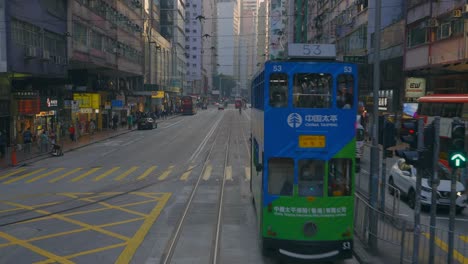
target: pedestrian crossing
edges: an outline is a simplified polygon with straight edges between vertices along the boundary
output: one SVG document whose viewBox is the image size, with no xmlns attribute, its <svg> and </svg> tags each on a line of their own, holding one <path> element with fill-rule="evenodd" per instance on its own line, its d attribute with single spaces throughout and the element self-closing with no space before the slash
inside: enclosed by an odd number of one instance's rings
<svg viewBox="0 0 468 264">
<path fill-rule="evenodd" d="M 82 167 L 72 168 L 15 168 L 0 175 L 0 186 L 19 184 L 47 183 L 52 184 L 67 182 L 72 183 L 84 182 L 84 181 L 96 183 L 96 182 L 117 181 L 142 180 L 152 178 L 161 181 L 169 180 L 188 181 L 193 177 L 197 177 L 199 172 L 195 176 L 193 172 L 198 168 L 195 164 L 190 164 L 183 167 L 172 165 L 163 167 L 158 165 L 146 166 L 138 166 L 124 167 L 120 166 L 110 167 L 96 167 L 86 168 Z M 227 181 L 241 180 L 246 181 L 250 181 L 250 167 L 246 166 L 240 167 L 234 167 L 230 165 L 226 167 L 225 176 Z M 212 179 L 215 170 L 213 164 L 207 164 L 201 178 L 205 181 Z"/>
</svg>

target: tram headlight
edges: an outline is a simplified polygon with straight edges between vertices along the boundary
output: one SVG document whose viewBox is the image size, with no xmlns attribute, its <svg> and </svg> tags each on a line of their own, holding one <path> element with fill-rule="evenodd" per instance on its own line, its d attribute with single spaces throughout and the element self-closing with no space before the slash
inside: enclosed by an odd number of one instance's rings
<svg viewBox="0 0 468 264">
<path fill-rule="evenodd" d="M 311 222 L 306 222 L 303 227 L 303 231 L 305 236 L 307 237 L 311 237 L 315 235 L 317 232 L 317 225 L 315 223 Z"/>
</svg>

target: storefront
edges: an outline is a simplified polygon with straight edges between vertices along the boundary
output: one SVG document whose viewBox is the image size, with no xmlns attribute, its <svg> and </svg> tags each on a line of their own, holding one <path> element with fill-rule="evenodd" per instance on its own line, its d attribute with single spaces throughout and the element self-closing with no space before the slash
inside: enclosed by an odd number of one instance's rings
<svg viewBox="0 0 468 264">
<path fill-rule="evenodd" d="M 40 113 L 40 99 L 38 91 L 19 91 L 12 93 L 14 106 L 14 115 L 13 126 L 14 130 L 13 133 L 14 137 L 19 144 L 23 143 L 22 136 L 23 132 L 29 129 L 34 136 L 37 132 L 36 115 Z"/>
<path fill-rule="evenodd" d="M 72 119 L 74 123 L 75 128 L 79 135 L 89 133 L 89 124 L 92 119 L 98 126 L 102 121 L 102 115 L 100 109 L 100 105 L 101 99 L 100 94 L 96 93 L 73 93 L 73 100 L 77 103 L 78 109 L 72 110 Z"/>
</svg>

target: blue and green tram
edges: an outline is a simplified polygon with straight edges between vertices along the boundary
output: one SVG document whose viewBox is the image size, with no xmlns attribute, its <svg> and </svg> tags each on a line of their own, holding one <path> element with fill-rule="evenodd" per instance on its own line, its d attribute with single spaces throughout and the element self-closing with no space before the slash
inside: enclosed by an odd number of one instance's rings
<svg viewBox="0 0 468 264">
<path fill-rule="evenodd" d="M 352 257 L 353 242 L 354 184 L 356 137 L 357 89 L 357 68 L 354 64 L 331 61 L 267 61 L 260 72 L 255 75 L 251 83 L 252 101 L 251 138 L 252 142 L 251 179 L 250 185 L 257 216 L 262 253 L 266 255 L 274 252 L 291 257 L 306 260 L 333 261 Z"/>
</svg>

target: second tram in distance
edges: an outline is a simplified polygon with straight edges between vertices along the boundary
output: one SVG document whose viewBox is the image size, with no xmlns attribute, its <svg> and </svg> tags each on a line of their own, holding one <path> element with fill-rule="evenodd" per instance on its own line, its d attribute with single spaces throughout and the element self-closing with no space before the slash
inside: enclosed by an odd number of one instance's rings
<svg viewBox="0 0 468 264">
<path fill-rule="evenodd" d="M 274 252 L 291 257 L 306 260 L 333 261 L 352 257 L 353 240 L 354 190 L 355 157 L 356 151 L 357 68 L 354 64 L 331 61 L 267 61 L 261 71 L 255 75 L 252 84 L 252 101 L 251 138 L 252 142 L 251 179 L 251 186 L 258 222 L 262 253 L 266 255 Z"/>
</svg>

